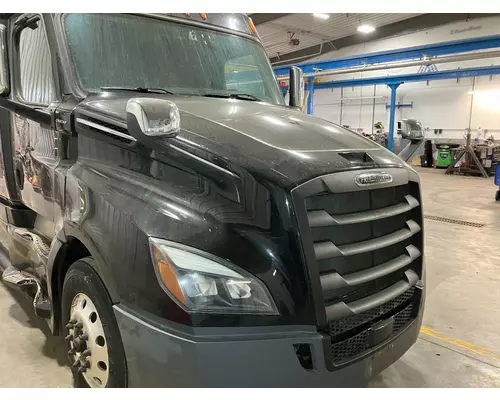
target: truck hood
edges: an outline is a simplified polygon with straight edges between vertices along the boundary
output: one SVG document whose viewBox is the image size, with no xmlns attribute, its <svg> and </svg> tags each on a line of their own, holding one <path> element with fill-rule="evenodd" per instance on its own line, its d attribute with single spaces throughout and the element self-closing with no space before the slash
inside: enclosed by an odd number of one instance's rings
<svg viewBox="0 0 500 400">
<path fill-rule="evenodd" d="M 297 184 L 320 175 L 352 168 L 401 167 L 406 165 L 401 159 L 372 141 L 328 121 L 305 114 L 289 107 L 236 99 L 214 98 L 195 96 L 168 96 L 167 99 L 173 102 L 179 107 L 181 114 L 181 133 L 175 138 L 161 140 L 166 149 L 173 144 L 206 159 L 218 158 L 231 169 L 241 167 L 287 184 Z M 155 95 L 124 92 L 89 96 L 78 108 L 77 112 L 97 119 L 104 118 L 113 120 L 122 128 L 126 126 L 126 104 L 131 97 L 160 97 Z"/>
</svg>

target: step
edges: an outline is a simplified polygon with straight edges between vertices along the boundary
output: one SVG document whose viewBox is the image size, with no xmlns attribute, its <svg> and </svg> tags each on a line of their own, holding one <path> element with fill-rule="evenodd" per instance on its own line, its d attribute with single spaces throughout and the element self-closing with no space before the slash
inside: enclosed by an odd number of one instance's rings
<svg viewBox="0 0 500 400">
<path fill-rule="evenodd" d="M 5 285 L 24 294 L 33 300 L 33 305 L 35 313 L 39 317 L 47 319 L 51 318 L 52 312 L 51 301 L 43 295 L 42 287 L 40 281 L 34 276 L 24 270 L 19 270 L 12 266 L 8 266 L 2 273 L 2 279 Z"/>
<path fill-rule="evenodd" d="M 17 228 L 13 230 L 15 234 L 21 236 L 30 238 L 32 240 L 34 249 L 36 250 L 38 254 L 46 258 L 48 257 L 50 250 L 50 246 L 42 237 L 31 231 L 25 228 Z"/>
</svg>

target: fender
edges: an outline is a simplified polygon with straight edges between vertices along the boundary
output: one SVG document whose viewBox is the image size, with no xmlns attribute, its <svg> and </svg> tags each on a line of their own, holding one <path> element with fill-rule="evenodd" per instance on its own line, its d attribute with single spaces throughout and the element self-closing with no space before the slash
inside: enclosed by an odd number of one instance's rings
<svg viewBox="0 0 500 400">
<path fill-rule="evenodd" d="M 47 263 L 47 290 L 49 298 L 51 299 L 53 312 L 50 322 L 50 327 L 54 335 L 57 335 L 60 321 L 60 300 L 61 294 L 57 285 L 58 282 L 57 269 L 62 267 L 68 245 L 72 238 L 79 240 L 85 247 L 96 262 L 97 268 L 96 272 L 102 281 L 106 288 L 113 304 L 119 303 L 119 296 L 113 279 L 109 269 L 97 246 L 81 228 L 73 222 L 69 221 L 65 221 L 62 228 L 56 235 L 53 240 Z"/>
</svg>

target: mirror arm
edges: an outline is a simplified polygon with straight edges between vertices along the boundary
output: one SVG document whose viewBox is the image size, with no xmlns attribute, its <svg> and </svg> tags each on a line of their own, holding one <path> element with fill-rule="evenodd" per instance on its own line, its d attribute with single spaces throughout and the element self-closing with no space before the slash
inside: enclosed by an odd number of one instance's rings
<svg viewBox="0 0 500 400">
<path fill-rule="evenodd" d="M 31 28 L 32 29 L 36 29 L 36 24 L 33 28 L 32 25 L 35 24 L 38 20 L 39 22 L 40 17 L 39 15 L 35 15 L 29 14 L 30 15 L 25 15 L 21 16 L 18 20 L 15 21 L 14 25 L 22 28 L 27 26 Z"/>
</svg>

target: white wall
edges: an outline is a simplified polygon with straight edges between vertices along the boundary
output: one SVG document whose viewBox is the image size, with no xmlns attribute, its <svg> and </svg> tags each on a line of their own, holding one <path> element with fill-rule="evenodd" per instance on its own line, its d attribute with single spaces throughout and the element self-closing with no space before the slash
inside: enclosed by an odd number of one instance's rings
<svg viewBox="0 0 500 400">
<path fill-rule="evenodd" d="M 381 121 L 388 129 L 388 119 L 389 113 L 386 107 L 390 99 L 390 90 L 384 85 L 377 85 L 374 93 L 374 86 L 355 87 L 351 87 L 340 89 L 335 89 L 315 90 L 313 114 L 339 124 L 348 125 L 354 130 L 361 128 L 368 133 L 372 133 L 372 119 L 375 123 Z M 341 92 L 343 97 L 342 106 L 340 104 Z M 400 117 L 398 110 L 396 116 Z"/>
<path fill-rule="evenodd" d="M 473 90 L 473 78 L 434 81 L 403 84 L 397 89 L 397 101 L 403 103 L 413 103 L 413 108 L 402 108 L 396 112 L 396 121 L 405 118 L 414 118 L 420 120 L 424 126 L 430 128 L 427 135 L 429 138 L 452 139 L 462 139 L 466 128 L 476 129 L 480 127 L 500 141 L 500 76 L 475 77 L 474 91 L 489 91 L 489 92 L 472 96 L 469 92 Z M 387 131 L 389 111 L 384 105 L 390 103 L 390 91 L 385 85 L 376 85 L 376 96 L 385 96 L 383 98 L 356 100 L 348 100 L 349 97 L 374 97 L 374 86 L 369 86 L 343 89 L 344 102 L 340 107 L 340 89 L 323 89 L 315 91 L 313 114 L 335 122 L 349 125 L 353 129 L 362 129 L 367 133 L 372 133 L 372 122 L 382 121 Z M 325 54 L 315 59 L 332 59 L 347 56 L 448 41 L 499 34 L 500 17 L 491 17 L 450 24 L 428 30 L 403 35 L 396 37 L 356 45 Z M 336 80 L 354 79 L 370 77 L 418 73 L 419 66 L 321 77 L 322 82 Z M 500 58 L 487 59 L 441 64 L 437 64 L 438 71 L 480 66 L 500 65 Z M 443 134 L 434 135 L 434 129 L 443 129 Z M 374 103 L 375 101 L 375 115 L 373 119 Z M 492 90 L 499 90 L 491 94 Z"/>
</svg>

